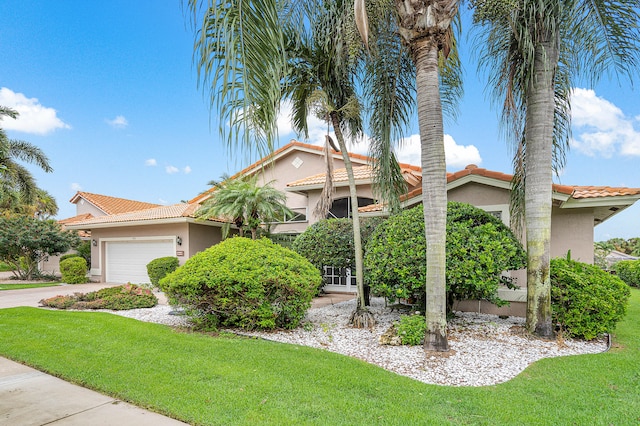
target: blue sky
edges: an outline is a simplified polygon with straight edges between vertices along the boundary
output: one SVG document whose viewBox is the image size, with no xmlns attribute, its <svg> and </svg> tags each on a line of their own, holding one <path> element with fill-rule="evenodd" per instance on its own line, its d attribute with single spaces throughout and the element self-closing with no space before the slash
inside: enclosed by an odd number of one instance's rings
<svg viewBox="0 0 640 426">
<path fill-rule="evenodd" d="M 0 2 L 0 104 L 13 107 L 21 112 L 19 120 L 6 119 L 0 124 L 12 138 L 25 140 L 39 146 L 49 157 L 55 172 L 46 174 L 31 166 L 39 185 L 55 197 L 60 208 L 59 218 L 73 216 L 76 210 L 68 201 L 78 190 L 162 204 L 173 204 L 193 197 L 207 188 L 205 183 L 226 173 L 232 174 L 254 161 L 243 154 L 231 153 L 219 138 L 217 118 L 210 116 L 207 100 L 198 86 L 196 72 L 192 65 L 193 35 L 184 16 L 180 0 L 113 0 L 102 2 L 72 0 L 48 1 L 23 0 Z M 564 184 L 640 187 L 640 107 L 638 87 L 605 76 L 596 88 L 577 84 L 573 100 L 574 139 L 566 167 L 557 181 Z M 445 123 L 448 171 L 456 171 L 471 163 L 496 171 L 511 173 L 511 151 L 498 133 L 498 113 L 486 95 L 485 84 L 468 52 L 468 41 L 464 38 L 461 42 L 465 69 L 465 94 L 457 121 Z M 594 229 L 596 241 L 616 237 L 640 237 L 640 202 Z M 399 152 L 401 160 L 419 164 L 419 152 L 415 136 L 406 135 L 408 141 Z M 281 145 L 294 138 L 285 113 L 280 121 Z M 315 121 L 308 143 L 320 141 L 326 125 Z M 367 151 L 361 146 L 354 151 Z"/>
</svg>

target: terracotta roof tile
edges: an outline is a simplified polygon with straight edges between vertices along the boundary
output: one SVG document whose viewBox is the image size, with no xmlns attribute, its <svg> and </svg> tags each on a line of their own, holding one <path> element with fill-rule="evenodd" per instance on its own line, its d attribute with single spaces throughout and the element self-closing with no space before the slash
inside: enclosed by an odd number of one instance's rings
<svg viewBox="0 0 640 426">
<path fill-rule="evenodd" d="M 98 217 L 79 222 L 72 224 L 75 226 L 86 226 L 98 224 L 130 222 L 151 220 L 167 219 L 185 217 L 195 217 L 194 213 L 201 206 L 197 204 L 182 203 L 166 206 L 161 206 L 144 210 L 140 210 L 136 211 Z M 213 220 L 215 221 L 222 222 L 222 220 Z"/>
<path fill-rule="evenodd" d="M 61 225 L 73 224 L 74 223 L 79 222 L 90 219 L 94 217 L 91 213 L 85 213 L 87 214 L 83 214 L 72 217 L 59 220 L 57 222 Z"/>
<path fill-rule="evenodd" d="M 577 199 L 596 198 L 616 196 L 631 196 L 640 194 L 640 188 L 613 187 L 605 186 L 575 186 L 574 189 L 573 198 Z"/>
<path fill-rule="evenodd" d="M 314 175 L 286 184 L 287 187 L 295 187 L 313 185 L 323 185 L 326 178 L 326 173 L 322 173 Z M 370 166 L 361 166 L 353 168 L 354 179 L 359 180 L 370 179 L 372 176 L 372 170 Z M 347 182 L 348 178 L 347 173 L 345 168 L 342 168 L 333 170 L 333 179 L 334 183 L 343 182 Z"/>
<path fill-rule="evenodd" d="M 76 203 L 80 197 L 85 199 L 109 215 L 142 210 L 160 206 L 159 204 L 149 203 L 102 195 L 79 191 L 74 196 L 69 202 Z"/>
</svg>

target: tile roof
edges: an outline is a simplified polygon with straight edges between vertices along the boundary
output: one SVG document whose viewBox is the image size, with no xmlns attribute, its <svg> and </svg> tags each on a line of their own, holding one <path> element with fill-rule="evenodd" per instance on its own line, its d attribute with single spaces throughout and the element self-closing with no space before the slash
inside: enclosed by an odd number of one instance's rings
<svg viewBox="0 0 640 426">
<path fill-rule="evenodd" d="M 73 224 L 74 223 L 79 222 L 90 219 L 94 217 L 91 213 L 86 213 L 84 214 L 83 214 L 59 220 L 57 222 L 61 225 Z"/>
<path fill-rule="evenodd" d="M 91 225 L 111 223 L 132 222 L 157 220 L 187 217 L 195 217 L 194 213 L 201 206 L 197 204 L 182 203 L 167 206 L 163 206 L 142 210 L 98 217 L 96 217 L 79 222 L 73 223 L 73 227 L 87 226 Z M 222 220 L 212 220 L 218 222 L 222 222 Z"/>
<path fill-rule="evenodd" d="M 324 149 L 322 146 L 303 143 L 292 139 L 289 143 L 278 149 L 232 176 L 230 178 L 235 178 L 246 175 L 252 170 L 265 165 L 285 152 L 296 147 L 309 151 L 314 151 L 321 155 L 323 154 Z M 404 172 L 410 173 L 413 175 L 417 174 L 420 175 L 421 167 L 409 164 L 401 163 L 400 165 Z M 373 161 L 372 157 L 354 153 L 349 153 L 349 157 L 353 160 L 360 160 L 361 162 L 372 163 Z M 215 188 L 211 188 L 188 201 L 191 203 L 201 202 L 205 200 L 208 196 Z M 341 155 L 341 153 L 336 151 L 331 150 L 333 155 Z M 323 178 L 324 180 L 324 174 L 322 174 Z"/>
<path fill-rule="evenodd" d="M 326 173 L 322 173 L 314 175 L 286 184 L 287 187 L 296 187 L 314 185 L 323 185 L 326 178 Z M 360 166 L 356 167 L 352 167 L 355 180 L 360 180 L 371 179 L 372 175 L 372 168 L 369 166 Z M 348 182 L 348 176 L 345 168 L 342 168 L 333 170 L 333 183 L 344 182 Z"/>
<path fill-rule="evenodd" d="M 135 211 L 157 207 L 161 206 L 158 204 L 143 202 L 108 196 L 79 191 L 71 198 L 70 202 L 75 203 L 81 198 L 83 198 L 104 212 L 109 215 Z"/>
<path fill-rule="evenodd" d="M 575 186 L 572 198 L 577 199 L 597 198 L 615 196 L 632 196 L 640 194 L 640 188 L 613 187 L 605 186 Z"/>
</svg>

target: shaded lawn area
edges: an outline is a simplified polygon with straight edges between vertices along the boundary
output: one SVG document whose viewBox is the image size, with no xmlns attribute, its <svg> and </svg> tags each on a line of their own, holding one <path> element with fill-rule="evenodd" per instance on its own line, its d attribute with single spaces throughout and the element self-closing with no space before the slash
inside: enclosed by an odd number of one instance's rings
<svg viewBox="0 0 640 426">
<path fill-rule="evenodd" d="M 0 291 L 5 290 L 14 290 L 32 288 L 39 288 L 44 287 L 59 286 L 61 282 L 51 282 L 47 283 L 32 283 L 8 284 L 0 283 Z"/>
<path fill-rule="evenodd" d="M 193 424 L 319 424 L 523 425 L 553 424 L 558 425 L 631 425 L 640 423 L 640 291 L 634 289 L 627 317 L 617 328 L 612 349 L 608 353 L 548 359 L 536 362 L 513 380 L 499 385 L 476 388 L 449 387 L 424 384 L 348 357 L 311 348 L 245 338 L 217 337 L 175 331 L 165 326 L 146 323 L 105 313 L 51 311 L 33 308 L 0 309 L 0 354 L 79 384 Z"/>
</svg>

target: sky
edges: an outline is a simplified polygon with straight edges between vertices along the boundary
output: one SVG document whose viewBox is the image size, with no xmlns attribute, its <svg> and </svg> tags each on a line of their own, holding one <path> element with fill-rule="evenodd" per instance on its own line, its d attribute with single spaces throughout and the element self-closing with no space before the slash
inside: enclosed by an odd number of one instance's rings
<svg viewBox="0 0 640 426">
<path fill-rule="evenodd" d="M 55 172 L 46 174 L 33 165 L 27 165 L 41 187 L 55 197 L 60 209 L 58 219 L 75 216 L 75 206 L 68 202 L 77 190 L 161 204 L 172 204 L 193 198 L 207 188 L 207 182 L 236 172 L 258 159 L 230 150 L 220 137 L 217 116 L 209 109 L 208 96 L 202 90 L 192 60 L 194 34 L 179 0 L 111 0 L 106 2 L 75 0 L 7 0 L 0 2 L 0 105 L 12 107 L 20 113 L 18 120 L 4 119 L 0 124 L 11 138 L 28 141 L 45 151 Z M 554 181 L 568 185 L 597 185 L 640 187 L 640 75 L 636 77 L 636 85 L 606 74 L 595 88 L 576 83 L 572 98 L 573 138 L 565 167 Z M 464 71 L 464 94 L 456 121 L 445 120 L 447 170 L 453 173 L 469 164 L 511 174 L 511 147 L 500 137 L 499 114 L 487 92 L 484 76 L 478 73 L 470 38 L 463 37 L 460 42 Z M 594 228 L 595 240 L 640 237 L 640 202 Z M 280 147 L 293 139 L 320 145 L 327 126 L 314 118 L 308 141 L 292 132 L 285 104 L 279 122 Z M 419 165 L 418 129 L 415 124 L 397 152 L 401 161 Z M 359 144 L 352 151 L 366 154 L 366 144 Z"/>
</svg>

